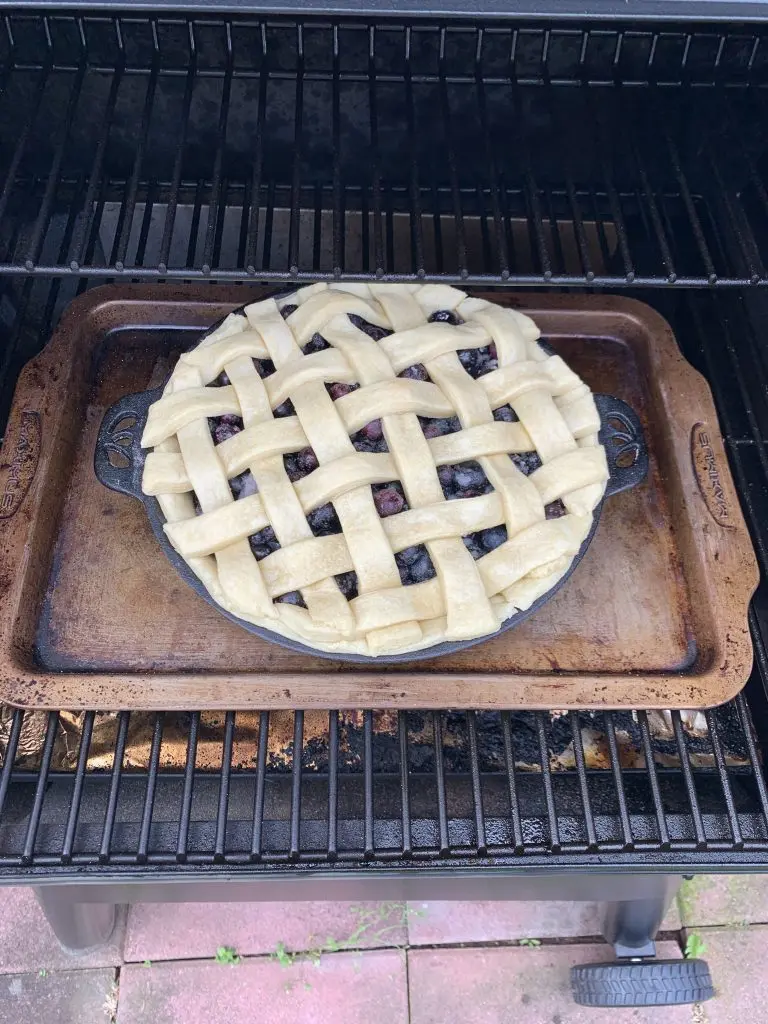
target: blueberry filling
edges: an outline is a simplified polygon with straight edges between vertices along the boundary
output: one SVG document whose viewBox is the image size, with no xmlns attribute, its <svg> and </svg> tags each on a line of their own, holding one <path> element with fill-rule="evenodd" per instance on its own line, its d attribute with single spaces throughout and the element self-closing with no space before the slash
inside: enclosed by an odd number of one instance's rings
<svg viewBox="0 0 768 1024">
<path fill-rule="evenodd" d="M 438 471 L 438 477 L 442 487 L 444 496 L 448 500 L 478 496 L 493 491 L 492 486 L 481 466 L 475 461 L 470 461 L 451 466 L 441 466 Z"/>
<path fill-rule="evenodd" d="M 357 384 L 350 384 L 339 382 L 332 383 L 326 383 L 326 388 L 330 396 L 334 401 L 358 389 L 361 386 Z"/>
<path fill-rule="evenodd" d="M 566 514 L 566 509 L 561 499 L 558 499 L 545 506 L 545 515 L 546 519 L 556 519 Z"/>
<path fill-rule="evenodd" d="M 344 573 L 339 574 L 334 577 L 343 595 L 350 601 L 358 595 L 358 581 L 357 574 L 353 571 L 349 571 Z"/>
<path fill-rule="evenodd" d="M 504 422 L 518 422 L 519 418 L 510 405 L 506 405 L 494 410 L 493 413 L 494 420 Z"/>
<path fill-rule="evenodd" d="M 261 378 L 266 378 L 275 372 L 275 366 L 272 360 L 267 359 L 261 360 L 254 358 L 252 361 Z"/>
<path fill-rule="evenodd" d="M 333 504 L 329 502 L 315 509 L 308 513 L 307 518 L 310 528 L 316 537 L 338 534 L 342 532 L 342 528 Z"/>
<path fill-rule="evenodd" d="M 457 432 L 461 430 L 461 424 L 458 417 L 454 416 L 449 418 L 437 418 L 419 417 L 419 421 L 423 431 L 425 438 L 431 438 Z"/>
<path fill-rule="evenodd" d="M 453 310 L 439 310 L 431 314 L 427 321 L 431 322 L 442 322 L 457 326 L 464 322 Z"/>
<path fill-rule="evenodd" d="M 245 498 L 258 492 L 258 486 L 250 470 L 246 470 L 229 481 L 231 491 L 235 499 Z"/>
<path fill-rule="evenodd" d="M 404 549 L 395 555 L 395 559 L 400 576 L 402 585 L 406 586 L 424 582 L 436 576 L 436 571 L 427 550 L 424 545 L 417 545 Z"/>
<path fill-rule="evenodd" d="M 291 604 L 300 607 L 305 608 L 307 607 L 299 591 L 293 591 L 282 595 L 274 599 L 274 603 L 282 603 Z"/>
<path fill-rule="evenodd" d="M 208 419 L 209 430 L 212 438 L 217 445 L 229 439 L 243 430 L 243 420 L 233 414 L 224 414 L 222 416 Z"/>
<path fill-rule="evenodd" d="M 465 370 L 474 378 L 478 378 L 498 368 L 495 345 L 491 345 L 480 348 L 461 350 L 457 353 L 460 361 Z"/>
<path fill-rule="evenodd" d="M 475 559 L 478 559 L 502 545 L 508 539 L 507 528 L 503 524 L 498 526 L 475 532 L 462 538 L 465 545 Z"/>
<path fill-rule="evenodd" d="M 374 503 L 379 514 L 383 518 L 397 514 L 409 508 L 399 481 L 388 482 L 388 483 L 372 485 Z"/>
<path fill-rule="evenodd" d="M 507 541 L 508 537 L 506 526 L 502 524 L 497 526 L 480 531 L 476 534 L 486 551 L 490 552 Z"/>
<path fill-rule="evenodd" d="M 295 415 L 295 409 L 290 399 L 288 399 L 275 409 L 273 412 L 274 417 L 279 418 Z"/>
<path fill-rule="evenodd" d="M 280 311 L 283 318 L 286 319 L 298 308 L 298 304 L 287 304 L 282 307 Z"/>
<path fill-rule="evenodd" d="M 309 354 L 330 348 L 329 344 L 319 333 L 315 333 L 306 345 L 305 345 L 303 350 L 305 354 Z"/>
<path fill-rule="evenodd" d="M 362 428 L 356 434 L 352 435 L 351 440 L 356 450 L 362 452 L 366 452 L 385 453 L 389 451 L 386 441 L 383 435 L 382 423 L 380 419 L 372 420 Z"/>
<path fill-rule="evenodd" d="M 464 544 L 467 549 L 475 560 L 480 558 L 486 553 L 481 543 L 478 538 L 478 534 L 470 534 L 462 538 Z"/>
<path fill-rule="evenodd" d="M 525 475 L 529 475 L 542 466 L 541 460 L 537 452 L 532 451 L 530 452 L 518 453 L 510 454 L 510 458 L 518 469 Z"/>
<path fill-rule="evenodd" d="M 280 545 L 271 526 L 267 526 L 249 537 L 249 543 L 252 551 L 257 560 L 265 558 L 279 549 Z"/>
<path fill-rule="evenodd" d="M 227 386 L 231 383 L 228 376 L 223 370 L 214 380 L 210 382 L 209 386 L 216 387 L 220 387 Z"/>
<path fill-rule="evenodd" d="M 409 379 L 424 381 L 431 381 L 424 365 L 419 363 L 407 367 L 398 374 L 399 377 Z"/>
<path fill-rule="evenodd" d="M 307 447 L 296 453 L 287 454 L 283 456 L 284 465 L 289 478 L 292 483 L 307 475 L 317 468 L 319 464 L 313 449 L 311 447 Z"/>
<path fill-rule="evenodd" d="M 349 314 L 349 319 L 352 324 L 371 338 L 372 340 L 377 341 L 392 334 L 391 330 L 374 325 L 357 315 L 353 314 Z"/>
</svg>

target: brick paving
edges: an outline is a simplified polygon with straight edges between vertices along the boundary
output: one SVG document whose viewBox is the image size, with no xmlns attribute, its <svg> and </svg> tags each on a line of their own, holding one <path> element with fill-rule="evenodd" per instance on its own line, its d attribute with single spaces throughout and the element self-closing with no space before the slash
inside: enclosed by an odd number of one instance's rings
<svg viewBox="0 0 768 1024">
<path fill-rule="evenodd" d="M 408 952 L 411 1024 L 555 1024 L 614 1024 L 622 1013 L 630 1014 L 632 1024 L 691 1024 L 691 1007 L 661 1007 L 648 1010 L 622 1011 L 579 1007 L 573 1002 L 570 992 L 570 969 L 573 965 L 613 959 L 611 949 L 605 944 L 543 944 L 535 949 L 515 946 L 430 949 L 413 949 Z M 659 943 L 659 955 L 665 958 L 680 957 L 680 949 L 673 943 Z"/>
<path fill-rule="evenodd" d="M 407 943 L 405 908 L 401 904 L 351 903 L 317 902 L 243 904 L 236 907 L 230 904 L 182 903 L 169 907 L 151 903 L 136 905 L 129 914 L 124 953 L 126 961 L 212 958 L 220 946 L 234 947 L 243 956 L 273 953 L 280 943 L 288 951 L 312 950 L 346 943 L 355 948 L 402 947 Z"/>
<path fill-rule="evenodd" d="M 231 1024 L 236 1021 L 270 1024 L 320 1024 L 325 1021 L 340 1024 L 408 1024 L 408 1003 L 405 954 L 397 950 L 371 950 L 364 952 L 341 953 L 321 958 L 319 964 L 306 960 L 284 965 L 267 958 L 247 959 L 235 967 L 200 961 L 169 962 L 150 967 L 130 965 L 122 970 L 117 1024 Z"/>
<path fill-rule="evenodd" d="M 381 904 L 306 903 L 138 905 L 132 908 L 107 947 L 76 958 L 64 952 L 54 940 L 29 888 L 4 888 L 0 918 L 0 1020 L 5 1024 L 55 1020 L 60 1024 L 231 1024 L 239 1019 L 254 1024 L 459 1024 L 599 1024 L 615 1020 L 643 1024 L 768 1024 L 768 1005 L 761 989 L 762 968 L 768 946 L 768 876 L 706 876 L 685 885 L 679 904 L 666 917 L 659 956 L 680 958 L 687 935 L 694 933 L 704 942 L 718 996 L 702 1006 L 618 1011 L 585 1010 L 573 1004 L 569 984 L 569 966 L 613 958 L 611 949 L 599 940 L 598 908 L 591 904 L 426 902 Z"/>
<path fill-rule="evenodd" d="M 0 893 L 0 975 L 42 970 L 47 971 L 58 969 L 119 966 L 123 961 L 122 951 L 125 919 L 125 913 L 120 914 L 117 928 L 109 944 L 95 950 L 74 957 L 63 950 L 53 935 L 30 888 L 13 886 L 2 889 Z"/>
</svg>

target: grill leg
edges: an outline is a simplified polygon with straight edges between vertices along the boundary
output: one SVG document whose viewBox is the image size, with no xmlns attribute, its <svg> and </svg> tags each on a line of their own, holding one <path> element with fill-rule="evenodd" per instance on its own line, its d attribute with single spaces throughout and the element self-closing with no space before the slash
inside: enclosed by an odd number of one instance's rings
<svg viewBox="0 0 768 1024">
<path fill-rule="evenodd" d="M 78 953 L 106 943 L 112 935 L 116 921 L 116 905 L 108 903 L 84 903 L 73 900 L 68 894 L 68 886 L 47 886 L 35 888 L 35 893 L 39 903 L 57 939 L 64 949 Z"/>
<path fill-rule="evenodd" d="M 604 911 L 602 931 L 606 940 L 614 946 L 618 958 L 644 957 L 653 957 L 655 953 L 655 938 L 665 914 L 681 883 L 680 878 L 673 876 L 659 876 L 659 886 L 658 895 L 652 895 L 644 899 L 612 902 L 604 904 Z"/>
</svg>

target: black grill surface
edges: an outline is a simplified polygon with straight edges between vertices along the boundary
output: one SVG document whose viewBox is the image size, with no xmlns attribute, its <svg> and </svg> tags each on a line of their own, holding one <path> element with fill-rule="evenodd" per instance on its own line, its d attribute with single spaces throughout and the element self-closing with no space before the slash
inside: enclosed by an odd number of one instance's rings
<svg viewBox="0 0 768 1024">
<path fill-rule="evenodd" d="M 764 573 L 768 565 L 768 367 L 765 347 L 768 211 L 765 122 L 768 45 L 760 28 L 450 24 L 97 14 L 19 13 L 4 16 L 0 33 L 0 422 L 4 422 L 19 369 L 47 340 L 64 306 L 81 290 L 107 280 L 190 278 L 292 282 L 325 278 L 444 279 L 471 285 L 572 285 L 637 289 L 669 319 L 687 356 L 712 383 L 734 473 Z M 290 863 L 349 869 L 377 866 L 664 866 L 764 864 L 768 855 L 768 797 L 763 772 L 768 730 L 765 594 L 762 585 L 750 613 L 756 665 L 743 696 L 695 721 L 675 713 L 663 724 L 640 713 L 329 713 L 181 715 L 170 711 L 143 721 L 148 740 L 138 756 L 131 745 L 137 715 L 117 715 L 107 747 L 93 757 L 106 717 L 96 709 L 84 716 L 74 737 L 64 711 L 41 717 L 7 710 L 0 727 L 6 749 L 0 773 L 0 876 L 109 876 L 168 868 L 184 873 L 216 866 L 264 873 Z"/>
<path fill-rule="evenodd" d="M 684 285 L 765 283 L 768 248 L 768 199 L 762 142 L 768 48 L 762 27 L 592 27 L 342 20 L 338 21 L 173 16 L 21 13 L 4 18 L 0 32 L 1 270 L 6 275 L 71 275 L 281 280 L 341 277 L 400 279 L 437 274 L 447 280 L 521 284 Z"/>
</svg>

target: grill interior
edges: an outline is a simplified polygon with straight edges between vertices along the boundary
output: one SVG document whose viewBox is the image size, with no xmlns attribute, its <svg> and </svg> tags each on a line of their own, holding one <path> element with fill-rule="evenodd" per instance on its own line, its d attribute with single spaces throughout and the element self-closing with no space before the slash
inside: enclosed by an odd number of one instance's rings
<svg viewBox="0 0 768 1024">
<path fill-rule="evenodd" d="M 276 280 L 343 276 L 400 279 L 437 274 L 448 280 L 494 283 L 741 285 L 765 281 L 768 212 L 762 132 L 768 52 L 761 29 L 536 26 L 297 20 L 245 20 L 215 17 L 18 15 L 4 18 L 0 118 L 4 178 L 0 201 L 0 269 L 4 274 L 114 275 Z"/>
<path fill-rule="evenodd" d="M 47 340 L 64 306 L 81 290 L 104 281 L 169 278 L 295 282 L 325 278 L 439 279 L 467 284 L 562 285 L 636 289 L 670 321 L 685 353 L 712 384 L 735 478 L 764 572 L 768 553 L 768 370 L 762 337 L 768 216 L 765 35 L 760 27 L 556 25 L 281 19 L 21 12 L 4 16 L 0 38 L 0 417 L 4 423 L 19 368 Z M 40 874 L 222 864 L 261 870 L 285 862 L 356 865 L 595 863 L 599 854 L 620 865 L 762 862 L 768 849 L 768 799 L 763 774 L 768 736 L 763 587 L 750 612 L 756 667 L 742 697 L 698 720 L 606 713 L 326 713 L 118 716 L 89 712 L 73 727 L 72 716 L 5 712 L 0 725 L 5 751 L 0 779 L 0 875 L 27 866 Z"/>
</svg>

